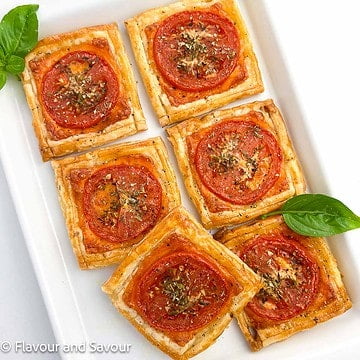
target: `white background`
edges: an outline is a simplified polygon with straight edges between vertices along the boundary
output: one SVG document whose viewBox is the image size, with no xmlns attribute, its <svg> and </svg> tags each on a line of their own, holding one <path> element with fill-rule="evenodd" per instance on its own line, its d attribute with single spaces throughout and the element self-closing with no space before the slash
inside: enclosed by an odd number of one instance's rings
<svg viewBox="0 0 360 360">
<path fill-rule="evenodd" d="M 331 160 L 321 164 L 330 178 L 330 193 L 342 200 L 360 215 L 360 118 L 359 114 L 360 52 L 359 40 L 360 30 L 360 3 L 356 0 L 291 0 L 267 0 L 279 36 L 293 82 L 296 86 L 298 98 L 307 116 L 315 125 L 311 127 L 313 138 L 326 136 L 327 127 L 334 136 L 329 141 L 334 145 L 328 147 Z M 11 199 L 4 174 L 0 167 L 0 240 L 1 244 L 0 259 L 0 340 L 21 341 L 32 343 L 51 343 L 55 341 L 41 295 Z M 13 1 L 0 2 L 0 16 L 19 2 Z M 9 360 L 18 358 L 39 359 L 38 354 L 18 356 L 12 354 L 3 358 Z M 327 355 L 326 359 L 337 359 L 341 356 L 337 354 Z M 46 354 L 43 358 L 58 359 L 57 355 Z M 0 121 L 6 121 L 6 116 L 1 114 Z M 360 236 L 360 231 L 356 230 L 352 235 Z M 340 252 L 341 243 L 335 246 Z M 310 169 L 316 174 L 317 169 Z M 346 121 L 346 127 L 342 126 Z"/>
</svg>

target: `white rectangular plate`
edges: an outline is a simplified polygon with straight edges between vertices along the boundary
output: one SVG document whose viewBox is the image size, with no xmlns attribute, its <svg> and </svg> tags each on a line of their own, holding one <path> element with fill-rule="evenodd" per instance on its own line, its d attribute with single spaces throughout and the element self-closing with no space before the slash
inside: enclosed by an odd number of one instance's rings
<svg viewBox="0 0 360 360">
<path fill-rule="evenodd" d="M 72 251 L 57 197 L 52 169 L 49 163 L 43 163 L 39 155 L 38 146 L 31 124 L 31 115 L 26 103 L 21 84 L 14 79 L 10 79 L 0 94 L 0 107 L 3 115 L 0 124 L 0 154 L 12 195 L 57 340 L 61 344 L 87 344 L 88 353 L 60 353 L 64 359 L 107 359 L 111 358 L 144 359 L 164 359 L 168 358 L 149 343 L 123 318 L 118 314 L 100 287 L 113 271 L 114 267 L 91 271 L 80 271 Z M 275 17 L 277 6 L 267 7 L 270 2 L 259 0 L 239 0 L 240 4 L 252 38 L 265 82 L 266 93 L 230 105 L 273 97 L 284 115 L 311 188 L 315 192 L 330 193 L 333 184 L 339 184 L 336 179 L 328 178 L 326 168 L 331 159 L 332 143 L 327 141 L 328 135 L 336 137 L 336 129 L 330 127 L 326 136 L 316 133 L 323 124 L 310 122 L 300 104 L 280 47 L 285 36 L 277 33 L 278 29 L 272 21 Z M 273 358 L 282 359 L 338 359 L 340 355 L 351 359 L 360 343 L 360 312 L 358 279 L 360 275 L 360 245 L 356 244 L 355 235 L 331 239 L 330 243 L 337 258 L 354 305 L 346 314 L 256 353 L 251 353 L 235 322 L 235 320 L 212 347 L 195 359 L 233 359 L 244 358 L 257 360 Z M 61 4 L 44 0 L 39 2 L 40 37 L 95 24 L 118 22 L 132 63 L 135 64 L 123 24 L 124 20 L 148 8 L 167 4 L 167 0 L 77 0 L 62 0 Z M 143 139 L 160 135 L 165 139 L 165 132 L 159 125 L 152 110 L 137 70 L 134 65 L 142 105 L 147 119 L 149 130 L 122 141 Z M 90 354 L 89 342 L 100 344 L 132 344 L 129 354 Z M 185 206 L 194 213 L 194 209 L 187 196 L 171 148 L 167 142 L 173 166 L 176 170 Z M 1 14 L 15 5 L 13 0 L 2 0 Z M 352 193 L 350 188 L 345 193 L 346 200 L 351 199 Z"/>
</svg>

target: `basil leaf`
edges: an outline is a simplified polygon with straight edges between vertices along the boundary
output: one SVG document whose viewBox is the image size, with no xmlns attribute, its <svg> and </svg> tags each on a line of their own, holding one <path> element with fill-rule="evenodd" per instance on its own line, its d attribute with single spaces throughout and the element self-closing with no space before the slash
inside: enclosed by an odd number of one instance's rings
<svg viewBox="0 0 360 360">
<path fill-rule="evenodd" d="M 0 23 L 0 90 L 5 85 L 7 76 L 6 72 L 16 75 L 20 74 L 24 69 L 25 65 L 23 57 L 24 58 L 28 52 L 32 50 L 38 41 L 38 21 L 36 13 L 39 7 L 38 5 L 34 4 L 18 6 L 8 12 L 3 18 Z"/>
<path fill-rule="evenodd" d="M 0 66 L 4 65 L 5 53 L 0 43 Z M 0 33 L 1 31 L 1 22 L 0 24 Z"/>
<path fill-rule="evenodd" d="M 6 82 L 7 77 L 5 72 L 1 70 L 0 71 L 0 91 L 3 88 Z"/>
<path fill-rule="evenodd" d="M 39 7 L 38 5 L 22 5 L 11 10 L 2 18 L 0 29 L 0 44 L 6 56 L 13 55 L 24 57 L 36 44 L 38 40 L 38 21 L 36 12 Z"/>
<path fill-rule="evenodd" d="M 23 58 L 13 55 L 11 55 L 8 59 L 5 67 L 6 71 L 7 71 L 15 75 L 19 74 L 24 70 L 25 66 L 25 62 Z"/>
<path fill-rule="evenodd" d="M 282 214 L 285 222 L 292 230 L 302 235 L 320 237 L 330 236 L 348 231 L 353 229 L 360 228 L 360 217 L 355 214 L 345 205 L 340 201 L 327 195 L 319 194 L 301 194 L 290 199 L 282 206 L 280 210 L 267 214 L 262 218 L 277 214 Z"/>
</svg>

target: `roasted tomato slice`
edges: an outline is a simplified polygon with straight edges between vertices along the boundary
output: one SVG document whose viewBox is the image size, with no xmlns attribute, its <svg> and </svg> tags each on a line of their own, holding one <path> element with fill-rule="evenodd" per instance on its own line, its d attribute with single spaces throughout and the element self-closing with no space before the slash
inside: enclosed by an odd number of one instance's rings
<svg viewBox="0 0 360 360">
<path fill-rule="evenodd" d="M 273 320 L 280 321 L 289 319 L 303 312 L 312 302 L 318 291 L 319 271 L 318 266 L 306 249 L 299 243 L 293 240 L 286 238 L 280 234 L 273 235 L 261 236 L 252 242 L 242 251 L 238 255 L 245 262 L 258 274 L 262 276 L 265 286 L 246 307 L 247 311 L 252 312 L 261 317 Z"/>
<path fill-rule="evenodd" d="M 195 330 L 208 324 L 220 312 L 230 299 L 232 288 L 214 261 L 207 256 L 196 251 L 187 250 L 183 249 L 163 256 L 141 273 L 134 289 L 136 305 L 146 320 L 156 329 L 178 332 Z M 178 238 L 178 235 L 173 235 L 173 238 Z"/>
<path fill-rule="evenodd" d="M 103 239 L 113 242 L 122 242 L 134 239 L 154 226 L 157 220 L 160 215 L 162 202 L 162 188 L 158 181 L 148 169 L 142 166 L 119 165 L 103 168 L 95 172 L 86 182 L 84 188 L 83 207 L 86 220 L 91 230 L 98 236 Z"/>
<path fill-rule="evenodd" d="M 233 71 L 239 58 L 240 44 L 236 28 L 230 20 L 220 15 L 205 11 L 184 11 L 170 16 L 161 23 L 155 35 L 153 49 L 155 62 L 160 72 L 168 82 L 179 89 L 192 92 L 212 89 L 224 82 Z"/>
<path fill-rule="evenodd" d="M 82 129 L 88 128 L 97 124 L 102 120 L 106 119 L 107 116 L 116 103 L 119 93 L 119 86 L 117 77 L 111 67 L 106 61 L 95 54 L 82 51 L 76 51 L 68 54 L 62 57 L 44 76 L 42 90 L 42 100 L 48 113 L 57 124 L 65 128 Z"/>
<path fill-rule="evenodd" d="M 197 147 L 195 157 L 195 166 L 201 180 L 208 189 L 222 199 L 235 204 L 249 204 L 255 202 L 265 195 L 276 182 L 280 174 L 282 159 L 282 153 L 277 141 L 269 131 L 250 121 L 240 121 L 230 120 L 216 125 L 203 136 Z"/>
</svg>

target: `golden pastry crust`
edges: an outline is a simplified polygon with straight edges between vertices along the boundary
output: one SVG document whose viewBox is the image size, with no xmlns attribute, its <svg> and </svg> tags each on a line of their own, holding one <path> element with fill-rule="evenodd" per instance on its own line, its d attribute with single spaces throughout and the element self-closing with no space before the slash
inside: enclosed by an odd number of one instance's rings
<svg viewBox="0 0 360 360">
<path fill-rule="evenodd" d="M 137 16 L 125 21 L 137 62 L 148 93 L 160 123 L 163 126 L 201 114 L 209 111 L 241 98 L 262 92 L 264 89 L 256 57 L 253 51 L 251 42 L 246 27 L 239 10 L 237 1 L 233 0 L 184 0 L 165 7 L 157 8 L 149 10 Z M 149 39 L 146 33 L 146 28 L 162 21 L 172 15 L 176 13 L 188 10 L 205 10 L 215 6 L 219 8 L 236 26 L 240 40 L 242 55 L 242 61 L 246 70 L 247 78 L 236 85 L 223 89 L 219 92 L 216 88 L 211 92 L 196 100 L 181 104 L 177 106 L 171 103 L 169 95 L 162 85 L 161 80 L 161 76 L 156 67 L 150 48 L 152 39 Z"/>
<path fill-rule="evenodd" d="M 76 31 L 52 36 L 42 39 L 38 44 L 25 58 L 25 69 L 22 75 L 23 84 L 28 103 L 32 112 L 34 129 L 39 142 L 40 150 L 44 161 L 67 154 L 80 151 L 125 137 L 147 129 L 146 124 L 137 93 L 134 77 L 116 24 L 109 24 L 83 28 Z M 59 59 L 72 51 L 89 51 L 89 50 L 108 62 L 113 70 L 119 85 L 119 96 L 117 102 L 105 121 L 85 129 L 75 129 L 64 128 L 55 123 L 46 109 L 41 99 L 40 93 L 42 89 L 44 76 Z M 120 117 L 121 104 L 127 104 L 128 108 L 126 115 L 121 116 L 121 120 L 116 120 Z M 53 129 L 57 130 L 56 134 Z"/>
<path fill-rule="evenodd" d="M 221 244 L 213 240 L 211 236 L 196 222 L 194 218 L 180 207 L 175 209 L 152 230 L 141 244 L 134 248 L 102 288 L 109 296 L 117 310 L 122 314 L 153 344 L 173 358 L 181 360 L 190 358 L 210 346 L 225 329 L 231 320 L 233 312 L 239 312 L 261 287 L 262 283 L 259 277 L 252 272 L 238 257 Z M 170 236 L 174 234 L 185 238 L 189 243 L 189 248 L 193 247 L 208 257 L 216 261 L 221 270 L 239 285 L 240 292 L 232 295 L 231 302 L 212 321 L 196 331 L 191 338 L 184 346 L 180 346 L 166 335 L 166 331 L 162 332 L 153 327 L 134 309 L 129 306 L 124 300 L 124 295 L 142 264 L 147 259 L 162 246 L 168 246 L 166 243 Z"/>
<path fill-rule="evenodd" d="M 275 216 L 265 220 L 256 222 L 229 230 L 221 230 L 213 237 L 223 243 L 231 250 L 236 253 L 244 249 L 247 243 L 258 236 L 271 234 L 277 231 L 286 231 L 292 235 L 310 254 L 316 262 L 319 268 L 321 283 L 319 292 L 307 309 L 298 315 L 286 320 L 276 322 L 255 320 L 247 310 L 235 314 L 239 325 L 252 350 L 256 351 L 275 342 L 283 340 L 298 332 L 312 327 L 319 323 L 326 321 L 347 311 L 352 305 L 345 288 L 335 259 L 331 252 L 325 239 L 321 238 L 307 237 L 301 236 L 294 233 L 286 226 L 281 216 Z"/>
<path fill-rule="evenodd" d="M 250 220 L 279 207 L 288 199 L 305 191 L 305 183 L 300 166 L 280 112 L 271 99 L 242 105 L 234 108 L 216 111 L 201 118 L 193 118 L 167 129 L 170 141 L 173 145 L 179 166 L 185 181 L 186 188 L 200 215 L 202 223 L 207 229 L 242 223 Z M 278 142 L 282 151 L 283 159 L 279 178 L 273 187 L 260 199 L 250 205 L 237 205 L 221 199 L 203 184 L 197 172 L 191 155 L 198 142 L 193 145 L 189 146 L 191 139 L 202 131 L 206 131 L 215 125 L 227 120 L 241 117 L 255 113 L 263 119 L 259 124 L 266 127 L 274 136 Z"/>
<path fill-rule="evenodd" d="M 121 165 L 132 165 L 145 167 L 159 183 L 161 187 L 161 210 L 157 222 L 161 220 L 170 210 L 181 204 L 181 200 L 174 173 L 168 161 L 167 151 L 161 137 L 146 140 L 146 141 L 126 143 L 98 150 L 81 155 L 52 161 L 60 203 L 65 219 L 71 243 L 81 269 L 89 269 L 106 266 L 120 262 L 137 243 L 142 240 L 148 231 L 139 234 L 136 238 L 120 242 L 112 242 L 99 236 L 92 231 L 87 222 L 82 209 L 82 205 L 85 183 L 90 176 L 100 169 Z M 153 209 L 145 209 L 151 211 Z"/>
</svg>

